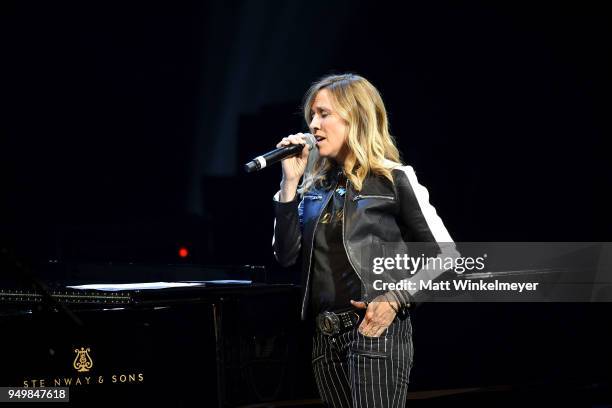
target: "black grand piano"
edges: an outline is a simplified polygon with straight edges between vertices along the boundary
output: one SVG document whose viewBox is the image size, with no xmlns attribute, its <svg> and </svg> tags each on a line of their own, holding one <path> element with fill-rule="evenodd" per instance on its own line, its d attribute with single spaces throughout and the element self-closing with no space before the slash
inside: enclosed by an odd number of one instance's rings
<svg viewBox="0 0 612 408">
<path fill-rule="evenodd" d="M 81 405 L 103 402 L 111 405 L 160 403 L 164 406 L 237 406 L 255 402 L 316 397 L 315 388 L 309 372 L 309 328 L 297 320 L 298 296 L 295 285 L 261 283 L 264 268 L 252 266 L 227 267 L 209 267 L 178 265 L 107 264 L 71 265 L 50 265 L 56 276 L 66 276 L 62 284 L 46 282 L 31 277 L 0 287 L 0 331 L 2 335 L 0 385 L 16 387 L 70 386 L 70 402 Z M 91 283 L 91 276 L 103 276 L 105 271 L 113 271 L 114 283 Z M 126 276 L 118 283 L 117 276 Z"/>
</svg>

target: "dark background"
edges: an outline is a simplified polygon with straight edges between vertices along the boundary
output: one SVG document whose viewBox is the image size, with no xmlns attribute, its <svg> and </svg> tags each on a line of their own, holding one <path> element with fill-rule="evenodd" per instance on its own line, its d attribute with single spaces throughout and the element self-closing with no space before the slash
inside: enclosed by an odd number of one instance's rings
<svg viewBox="0 0 612 408">
<path fill-rule="evenodd" d="M 267 265 L 271 281 L 290 281 L 296 275 L 275 265 L 271 255 L 272 215 L 271 200 L 280 180 L 280 166 L 255 174 L 242 174 L 242 163 L 272 148 L 283 136 L 305 130 L 299 102 L 310 83 L 327 73 L 352 72 L 365 76 L 382 92 L 404 161 L 413 166 L 455 241 L 610 241 L 610 161 L 606 143 L 610 133 L 611 60 L 610 56 L 611 20 L 603 2 L 383 2 L 331 1 L 283 2 L 253 0 L 189 2 L 2 2 L 2 130 L 0 144 L 0 239 L 32 262 L 121 262 Z M 470 344 L 478 344 L 483 337 L 509 341 L 498 352 L 512 359 L 512 342 L 523 338 L 509 328 L 538 328 L 552 310 L 528 311 L 519 319 L 509 307 L 464 310 L 454 305 L 470 324 L 456 327 L 457 332 L 471 331 Z M 424 335 L 422 347 L 450 337 L 423 314 L 416 316 L 415 334 L 441 331 L 436 341 Z M 569 305 L 553 316 L 573 316 L 587 326 L 582 316 L 592 312 Z M 416 374 L 433 384 L 439 373 L 425 364 Z M 506 329 L 477 331 L 501 316 Z M 184 245 L 192 251 L 186 261 L 177 257 L 177 248 Z M 446 313 L 431 306 L 430 315 Z M 575 330 L 560 323 L 569 334 Z"/>
</svg>

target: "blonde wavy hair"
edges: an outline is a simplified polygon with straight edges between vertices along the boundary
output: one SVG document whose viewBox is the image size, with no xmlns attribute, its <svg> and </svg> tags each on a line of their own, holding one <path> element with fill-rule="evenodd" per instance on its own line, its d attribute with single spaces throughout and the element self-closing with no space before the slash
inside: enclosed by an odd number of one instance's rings
<svg viewBox="0 0 612 408">
<path fill-rule="evenodd" d="M 379 92 L 371 83 L 361 76 L 353 74 L 342 74 L 325 76 L 313 84 L 305 95 L 303 107 L 304 115 L 307 125 L 311 124 L 312 118 L 311 108 L 317 94 L 320 90 L 325 89 L 329 92 L 333 108 L 347 124 L 347 136 L 348 153 L 343 164 L 344 173 L 357 191 L 361 190 L 365 179 L 368 174 L 374 174 L 382 176 L 393 182 L 391 171 L 393 167 L 401 165 L 400 156 L 393 137 L 390 133 L 386 110 Z M 329 180 L 328 175 L 335 166 L 331 159 L 319 157 L 311 171 L 306 173 L 301 188 L 305 192 L 314 186 L 324 186 Z"/>
</svg>

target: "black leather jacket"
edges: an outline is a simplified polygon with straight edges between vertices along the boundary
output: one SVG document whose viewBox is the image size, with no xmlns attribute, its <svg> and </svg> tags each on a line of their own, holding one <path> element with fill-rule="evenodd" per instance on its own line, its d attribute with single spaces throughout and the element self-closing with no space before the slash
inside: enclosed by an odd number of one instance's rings
<svg viewBox="0 0 612 408">
<path fill-rule="evenodd" d="M 361 191 L 357 192 L 348 181 L 343 214 L 343 242 L 350 262 L 362 283 L 362 300 L 371 302 L 378 294 L 371 284 L 377 279 L 392 283 L 406 278 L 405 271 L 399 275 L 391 271 L 384 271 L 381 276 L 372 272 L 372 259 L 377 256 L 393 257 L 400 247 L 406 252 L 411 252 L 405 244 L 413 242 L 428 243 L 428 255 L 457 256 L 454 243 L 434 207 L 430 205 L 427 189 L 418 183 L 414 170 L 409 166 L 398 166 L 392 169 L 393 183 L 381 176 L 368 176 L 364 182 Z M 275 217 L 273 247 L 275 257 L 282 266 L 294 265 L 302 254 L 302 297 L 301 318 L 305 319 L 310 293 L 311 264 L 315 231 L 320 216 L 334 192 L 336 180 L 332 180 L 328 189 L 310 189 L 301 198 L 297 196 L 292 202 L 282 203 L 278 201 L 278 192 L 274 199 Z M 392 291 L 403 305 L 411 300 L 406 291 Z M 393 248 L 393 251 L 386 251 L 384 247 Z"/>
</svg>

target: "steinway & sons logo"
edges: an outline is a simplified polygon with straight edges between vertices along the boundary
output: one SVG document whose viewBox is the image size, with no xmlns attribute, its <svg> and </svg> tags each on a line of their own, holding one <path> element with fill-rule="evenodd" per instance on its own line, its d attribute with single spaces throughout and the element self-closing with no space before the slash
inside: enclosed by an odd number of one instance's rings
<svg viewBox="0 0 612 408">
<path fill-rule="evenodd" d="M 71 367 L 79 373 L 88 373 L 87 375 L 67 376 L 58 376 L 54 378 L 47 378 L 27 379 L 23 380 L 23 387 L 43 387 L 47 386 L 64 387 L 99 384 L 109 383 L 118 384 L 132 384 L 144 382 L 144 374 L 141 372 L 115 373 L 108 375 L 93 375 L 90 372 L 94 366 L 93 353 L 90 347 L 82 347 L 74 349 L 75 356 Z"/>
<path fill-rule="evenodd" d="M 74 369 L 80 372 L 88 372 L 93 366 L 93 360 L 89 354 L 90 348 L 85 349 L 84 347 L 79 348 L 75 349 L 76 356 L 74 360 L 73 365 Z"/>
</svg>

